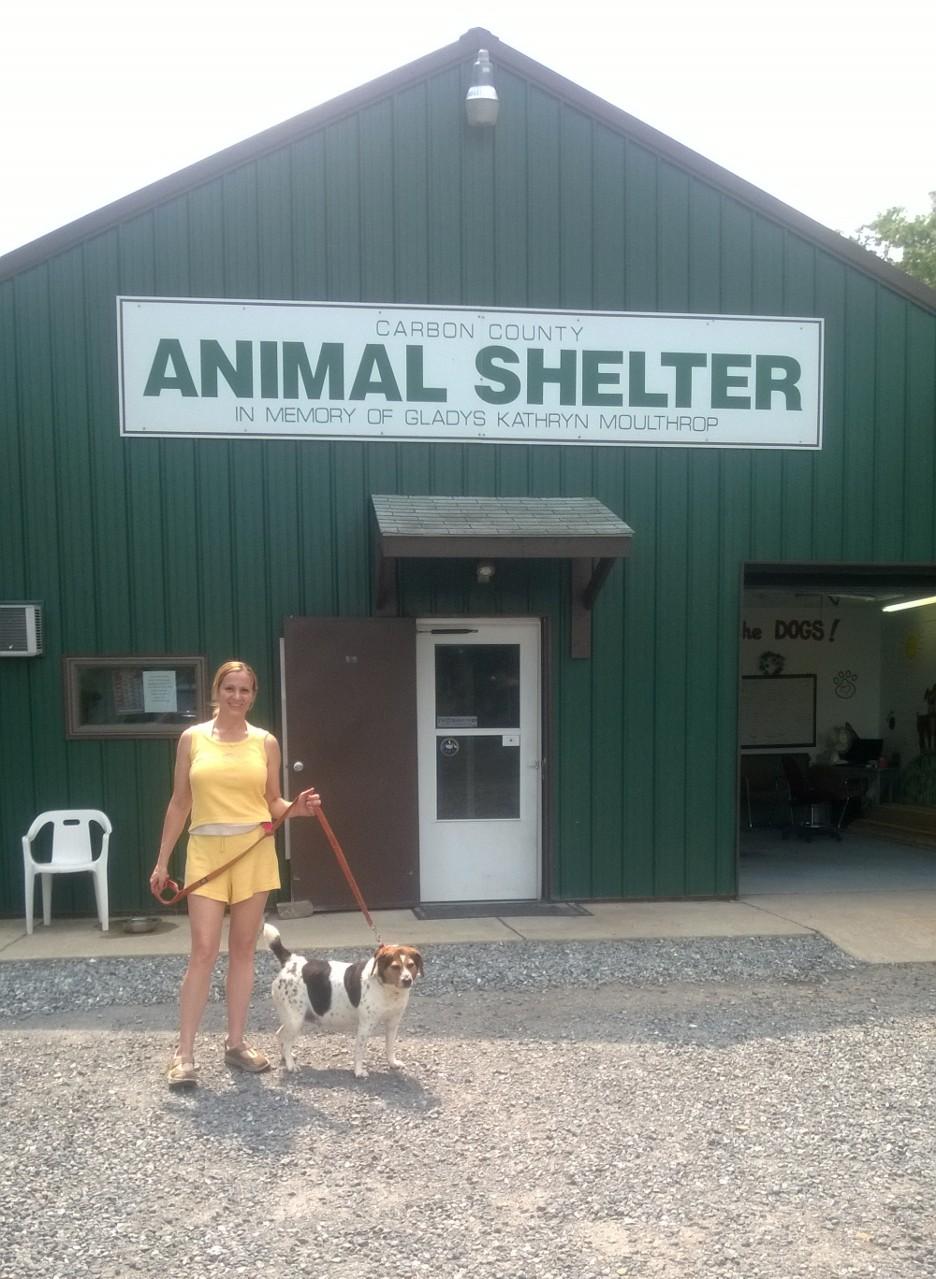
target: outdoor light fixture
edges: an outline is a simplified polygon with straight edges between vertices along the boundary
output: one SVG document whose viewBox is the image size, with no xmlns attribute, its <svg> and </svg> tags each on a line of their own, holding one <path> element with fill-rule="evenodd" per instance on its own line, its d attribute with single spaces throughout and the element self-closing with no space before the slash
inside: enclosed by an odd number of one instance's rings
<svg viewBox="0 0 936 1279">
<path fill-rule="evenodd" d="M 472 84 L 467 93 L 465 104 L 467 121 L 470 126 L 480 126 L 493 127 L 497 119 L 499 107 L 499 99 L 493 83 L 492 67 L 489 54 L 486 49 L 480 49 L 473 67 L 473 77 Z"/>
<path fill-rule="evenodd" d="M 892 612 L 924 606 L 936 604 L 936 596 L 930 596 L 889 605 L 881 607 L 883 612 Z"/>
<path fill-rule="evenodd" d="M 476 579 L 479 584 L 486 585 L 490 583 L 494 576 L 496 570 L 494 564 L 489 562 L 479 562 L 476 569 Z"/>
</svg>

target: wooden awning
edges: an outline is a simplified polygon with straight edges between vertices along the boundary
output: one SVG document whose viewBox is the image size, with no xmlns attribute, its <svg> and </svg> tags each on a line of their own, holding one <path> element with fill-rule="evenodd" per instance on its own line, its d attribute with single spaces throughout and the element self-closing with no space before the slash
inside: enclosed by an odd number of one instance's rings
<svg viewBox="0 0 936 1279">
<path fill-rule="evenodd" d="M 590 656 L 590 620 L 593 604 L 616 559 L 629 555 L 634 531 L 599 500 L 592 498 L 487 497 L 372 495 L 375 530 L 376 571 L 375 575 L 376 613 L 393 616 L 398 611 L 396 561 L 402 558 L 462 558 L 486 560 L 541 558 L 570 560 L 572 613 L 572 656 Z"/>
</svg>

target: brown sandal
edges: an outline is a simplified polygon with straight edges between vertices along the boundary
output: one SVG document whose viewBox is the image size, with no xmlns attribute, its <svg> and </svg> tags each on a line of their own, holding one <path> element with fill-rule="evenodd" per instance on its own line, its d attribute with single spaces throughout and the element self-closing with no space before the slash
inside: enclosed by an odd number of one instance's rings
<svg viewBox="0 0 936 1279">
<path fill-rule="evenodd" d="M 224 1059 L 226 1064 L 249 1073 L 261 1073 L 270 1069 L 271 1063 L 265 1054 L 245 1044 L 235 1048 L 226 1045 Z"/>
<path fill-rule="evenodd" d="M 176 1049 L 167 1069 L 167 1080 L 169 1088 L 190 1088 L 197 1086 L 197 1074 L 194 1062 L 183 1060 L 180 1054 Z"/>
</svg>

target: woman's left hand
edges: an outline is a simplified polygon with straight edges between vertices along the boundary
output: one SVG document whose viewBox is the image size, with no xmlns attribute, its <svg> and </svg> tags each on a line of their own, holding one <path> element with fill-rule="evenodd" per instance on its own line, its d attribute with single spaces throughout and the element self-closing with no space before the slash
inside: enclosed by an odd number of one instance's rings
<svg viewBox="0 0 936 1279">
<path fill-rule="evenodd" d="M 301 792 L 297 799 L 295 810 L 296 815 L 301 816 L 312 816 L 317 809 L 321 808 L 321 799 L 317 791 L 313 788 Z"/>
</svg>

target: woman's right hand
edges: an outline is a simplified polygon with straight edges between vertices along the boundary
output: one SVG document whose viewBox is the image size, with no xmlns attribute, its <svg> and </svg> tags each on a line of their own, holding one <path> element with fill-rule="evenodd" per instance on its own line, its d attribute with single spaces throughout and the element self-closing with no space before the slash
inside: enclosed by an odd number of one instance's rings
<svg viewBox="0 0 936 1279">
<path fill-rule="evenodd" d="M 149 882 L 152 891 L 157 894 L 161 894 L 162 891 L 169 879 L 168 868 L 157 862 L 151 874 Z"/>
</svg>

